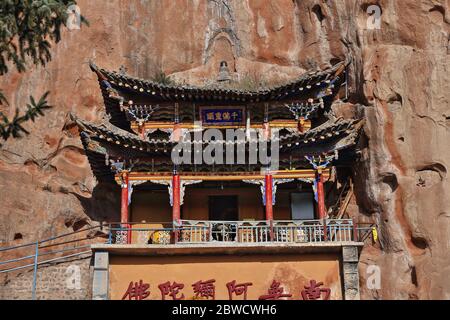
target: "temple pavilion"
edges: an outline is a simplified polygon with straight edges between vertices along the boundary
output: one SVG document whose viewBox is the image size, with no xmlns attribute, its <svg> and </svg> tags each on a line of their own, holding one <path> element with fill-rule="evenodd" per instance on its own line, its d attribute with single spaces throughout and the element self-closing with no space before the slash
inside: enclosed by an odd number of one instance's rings
<svg viewBox="0 0 450 320">
<path fill-rule="evenodd" d="M 292 233 L 292 227 L 303 225 L 322 226 L 337 215 L 340 210 L 334 206 L 350 173 L 352 165 L 358 154 L 358 141 L 362 120 L 346 120 L 334 117 L 331 110 L 333 103 L 346 95 L 348 61 L 343 61 L 325 70 L 308 72 L 299 78 L 281 86 L 253 91 L 237 90 L 219 86 L 204 88 L 182 85 L 165 85 L 102 69 L 91 63 L 91 70 L 97 75 L 108 117 L 104 124 L 94 124 L 74 117 L 80 129 L 82 142 L 93 172 L 99 182 L 115 181 L 122 190 L 120 220 L 111 240 L 116 243 L 167 244 L 210 242 L 234 242 L 313 241 L 326 239 L 331 228 L 322 228 L 320 234 Z M 258 139 L 267 142 L 267 162 L 249 162 L 250 153 L 258 149 Z M 211 145 L 217 148 L 212 152 L 219 160 L 211 162 L 195 161 L 195 152 L 202 152 Z M 236 154 L 239 147 L 246 161 L 226 161 L 216 153 L 233 149 Z M 180 145 L 189 149 L 182 155 L 193 161 L 173 162 L 173 150 Z M 228 129 L 240 130 L 245 136 L 229 138 L 224 132 Z M 212 129 L 217 133 L 223 133 L 223 138 L 206 140 L 207 131 Z M 271 158 L 276 143 L 276 168 Z"/>
<path fill-rule="evenodd" d="M 106 70 L 91 64 L 91 69 L 97 76 L 107 115 L 103 123 L 90 123 L 74 116 L 90 166 L 99 183 L 114 183 L 121 189 L 120 221 L 110 222 L 107 243 L 91 246 L 95 253 L 93 284 L 94 299 L 339 299 L 359 299 L 358 250 L 362 245 L 355 221 L 345 214 L 352 192 L 351 171 L 360 153 L 360 137 L 363 119 L 340 119 L 332 109 L 334 104 L 345 99 L 348 92 L 348 68 L 350 61 L 345 60 L 327 69 L 311 71 L 284 85 L 256 90 L 231 89 L 226 62 L 220 63 L 219 84 L 208 87 L 198 87 L 183 85 L 165 85 Z"/>
</svg>

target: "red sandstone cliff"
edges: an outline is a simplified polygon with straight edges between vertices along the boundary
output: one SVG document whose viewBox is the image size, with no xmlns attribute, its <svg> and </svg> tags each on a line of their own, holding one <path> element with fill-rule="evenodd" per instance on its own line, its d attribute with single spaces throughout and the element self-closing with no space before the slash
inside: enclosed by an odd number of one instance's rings
<svg viewBox="0 0 450 320">
<path fill-rule="evenodd" d="M 53 49 L 53 61 L 45 68 L 35 69 L 25 74 L 11 73 L 0 82 L 12 106 L 24 106 L 30 94 L 37 96 L 50 89 L 53 108 L 46 117 L 29 126 L 32 135 L 21 140 L 9 140 L 0 151 L 0 192 L 2 203 L 0 218 L 0 243 L 16 244 L 50 236 L 100 220 L 118 220 L 118 194 L 98 190 L 74 127 L 70 123 L 68 113 L 72 112 L 85 119 L 95 121 L 103 116 L 103 105 L 95 75 L 89 71 L 88 63 L 91 59 L 104 68 L 117 69 L 124 64 L 128 73 L 143 78 L 150 78 L 157 65 L 180 81 L 199 84 L 215 79 L 220 60 L 228 60 L 232 70 L 242 77 L 249 75 L 275 81 L 292 78 L 312 66 L 323 67 L 347 55 L 354 57 L 351 69 L 351 104 L 365 105 L 367 145 L 356 179 L 357 197 L 351 210 L 360 220 L 379 222 L 381 243 L 363 250 L 360 264 L 362 298 L 401 299 L 450 299 L 450 210 L 450 187 L 448 173 L 450 162 L 449 140 L 450 136 L 450 42 L 450 0 L 376 0 L 382 9 L 381 30 L 367 30 L 367 7 L 375 1 L 350 0 L 341 1 L 307 0 L 178 0 L 173 1 L 129 0 L 92 1 L 79 0 L 81 10 L 90 22 L 90 27 L 64 33 L 62 42 Z M 370 264 L 377 264 L 383 273 L 381 290 L 372 291 L 365 288 L 366 267 Z"/>
</svg>

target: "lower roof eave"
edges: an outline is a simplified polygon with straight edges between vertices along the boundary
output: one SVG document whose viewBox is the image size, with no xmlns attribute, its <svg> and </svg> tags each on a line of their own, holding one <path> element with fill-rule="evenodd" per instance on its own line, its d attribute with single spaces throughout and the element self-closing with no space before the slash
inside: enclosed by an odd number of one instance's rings
<svg viewBox="0 0 450 320">
<path fill-rule="evenodd" d="M 96 244 L 91 246 L 92 252 L 107 252 L 112 255 L 131 256 L 172 256 L 195 255 L 243 255 L 252 254 L 256 255 L 263 254 L 301 254 L 340 253 L 343 247 L 357 247 L 361 250 L 365 243 L 357 242 L 328 242 L 326 243 L 281 244 L 257 244 L 186 244 L 160 245 L 142 245 L 134 244 L 128 245 L 106 244 Z"/>
</svg>

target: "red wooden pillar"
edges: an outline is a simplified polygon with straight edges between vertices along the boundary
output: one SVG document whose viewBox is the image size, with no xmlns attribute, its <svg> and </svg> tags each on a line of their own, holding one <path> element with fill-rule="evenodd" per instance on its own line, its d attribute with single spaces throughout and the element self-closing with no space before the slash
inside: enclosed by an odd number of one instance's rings
<svg viewBox="0 0 450 320">
<path fill-rule="evenodd" d="M 174 237 L 175 239 L 175 244 L 178 240 L 178 236 L 179 234 L 178 229 L 177 229 L 180 223 L 180 216 L 181 218 L 180 210 L 181 212 L 180 203 L 180 177 L 176 172 L 173 176 L 172 181 L 172 206 L 173 226 L 175 229 Z"/>
<path fill-rule="evenodd" d="M 180 177 L 178 174 L 174 174 L 173 177 L 172 182 L 173 202 L 173 213 L 172 211 L 173 217 L 173 221 L 178 223 L 180 220 Z"/>
<path fill-rule="evenodd" d="M 129 196 L 128 191 L 129 177 L 127 172 L 123 172 L 121 178 L 122 178 L 121 193 L 121 227 L 126 228 L 130 228 L 129 221 L 129 211 L 128 200 Z M 127 230 L 127 243 L 131 244 L 131 232 Z"/>
<path fill-rule="evenodd" d="M 328 236 L 327 235 L 326 210 L 325 212 L 325 199 L 323 181 L 323 176 L 321 170 L 317 170 L 317 190 L 319 218 L 321 220 L 323 220 L 324 241 L 326 241 Z"/>
<path fill-rule="evenodd" d="M 317 183 L 318 203 L 318 209 L 319 219 L 321 219 L 325 218 L 325 199 L 324 194 L 323 177 L 321 171 L 318 171 L 317 174 Z"/>
<path fill-rule="evenodd" d="M 265 177 L 265 190 L 266 216 L 266 220 L 269 221 L 270 229 L 270 240 L 272 241 L 274 240 L 273 219 L 273 179 L 272 175 L 268 174 Z"/>
</svg>

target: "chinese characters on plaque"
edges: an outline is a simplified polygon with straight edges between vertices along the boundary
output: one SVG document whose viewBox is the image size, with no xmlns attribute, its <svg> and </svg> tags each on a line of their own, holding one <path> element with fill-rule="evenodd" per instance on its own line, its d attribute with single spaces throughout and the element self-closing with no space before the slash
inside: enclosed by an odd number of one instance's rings
<svg viewBox="0 0 450 320">
<path fill-rule="evenodd" d="M 331 295 L 331 289 L 324 287 L 323 282 L 318 282 L 312 279 L 299 294 L 303 300 L 329 300 Z M 191 285 L 192 289 L 189 293 L 193 293 L 193 300 L 215 300 L 216 296 L 216 280 L 213 279 L 205 281 L 201 280 Z M 173 300 L 184 300 L 188 292 L 185 288 L 185 284 L 168 281 L 157 286 L 161 295 L 162 300 L 170 299 Z M 150 296 L 150 284 L 144 283 L 141 279 L 139 282 L 130 282 L 127 290 L 121 300 L 144 300 Z M 240 297 L 244 300 L 247 300 L 247 295 L 254 283 L 249 282 L 239 283 L 235 280 L 227 283 L 226 287 L 228 291 L 229 301 L 236 297 Z M 266 293 L 260 296 L 258 300 L 281 300 L 287 298 L 292 298 L 293 294 L 285 292 L 280 282 L 274 280 L 268 289 Z M 187 292 L 183 293 L 184 289 Z"/>
<path fill-rule="evenodd" d="M 244 124 L 245 119 L 244 115 L 245 113 L 244 108 L 237 107 L 233 108 L 200 108 L 201 117 L 203 125 L 240 125 Z"/>
</svg>

